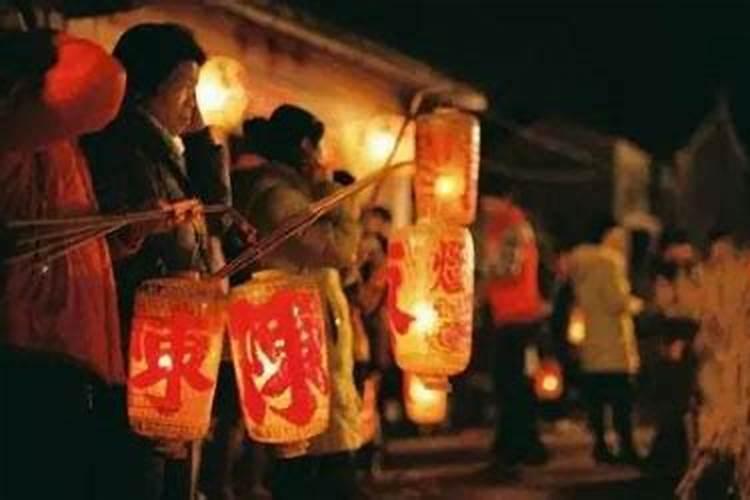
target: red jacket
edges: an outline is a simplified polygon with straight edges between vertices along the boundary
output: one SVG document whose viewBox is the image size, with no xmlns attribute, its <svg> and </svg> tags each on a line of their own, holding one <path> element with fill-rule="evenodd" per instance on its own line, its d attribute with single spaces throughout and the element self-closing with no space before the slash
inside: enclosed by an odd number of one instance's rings
<svg viewBox="0 0 750 500">
<path fill-rule="evenodd" d="M 517 207 L 511 205 L 506 209 L 494 211 L 490 216 L 485 228 L 485 246 L 482 266 L 485 272 L 487 300 L 495 325 L 532 322 L 540 319 L 543 309 L 538 283 L 538 266 L 539 256 L 534 233 L 523 212 Z"/>
<path fill-rule="evenodd" d="M 87 165 L 76 143 L 77 135 L 101 128 L 115 116 L 124 92 L 125 75 L 119 64 L 96 44 L 59 34 L 56 39 L 59 60 L 47 73 L 42 95 L 19 104 L 12 115 L 0 117 L 0 128 L 3 132 L 0 142 L 0 214 L 6 219 L 26 219 L 72 216 L 96 213 L 97 209 Z M 58 353 L 90 369 L 109 383 L 123 382 L 125 377 L 112 268 L 106 242 L 97 239 L 52 262 L 46 269 L 33 268 L 27 264 L 10 266 L 5 269 L 0 284 L 0 342 L 17 348 Z"/>
</svg>

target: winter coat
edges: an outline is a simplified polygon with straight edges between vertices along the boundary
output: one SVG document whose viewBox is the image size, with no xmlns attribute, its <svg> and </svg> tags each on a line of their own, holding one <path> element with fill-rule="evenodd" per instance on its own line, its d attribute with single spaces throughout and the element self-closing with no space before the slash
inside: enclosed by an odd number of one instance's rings
<svg viewBox="0 0 750 500">
<path fill-rule="evenodd" d="M 630 311 L 630 288 L 627 277 L 623 255 L 618 252 L 600 245 L 582 245 L 572 253 L 570 265 L 570 275 L 574 288 L 577 303 L 585 318 L 586 337 L 581 345 L 581 367 L 583 371 L 597 373 L 636 373 L 640 367 L 632 317 Z"/>
<path fill-rule="evenodd" d="M 331 268 L 324 268 L 314 273 L 328 309 L 327 340 L 328 363 L 331 386 L 331 408 L 329 425 L 326 431 L 310 440 L 309 455 L 320 455 L 357 450 L 361 444 L 360 427 L 361 401 L 355 385 L 353 376 L 354 362 L 354 336 L 349 305 L 342 287 L 339 272 Z"/>
<path fill-rule="evenodd" d="M 322 297 L 329 313 L 326 331 L 331 385 L 331 419 L 327 431 L 311 440 L 308 454 L 319 455 L 355 450 L 360 446 L 359 427 L 361 404 L 354 383 L 353 374 L 354 352 L 352 327 L 349 306 L 343 290 L 339 271 L 348 268 L 354 263 L 359 237 L 359 227 L 353 216 L 344 209 L 337 209 L 300 235 L 276 249 L 261 262 L 257 269 L 280 269 L 289 272 L 310 272 L 319 283 Z M 234 207 L 255 226 L 261 239 L 289 217 L 306 210 L 311 203 L 330 193 L 337 186 L 332 183 L 325 185 L 313 185 L 294 170 L 280 163 L 271 163 L 253 170 L 235 172 L 232 179 Z"/>
<path fill-rule="evenodd" d="M 257 228 L 260 239 L 267 235 L 289 217 L 306 211 L 310 204 L 335 190 L 338 186 L 332 182 L 314 184 L 309 182 L 293 169 L 280 163 L 271 163 L 251 170 L 235 172 L 232 176 L 233 206 Z M 360 230 L 358 222 L 347 209 L 339 207 L 320 219 L 311 227 L 288 241 L 262 260 L 259 267 L 281 269 L 294 272 L 325 267 L 331 267 L 341 270 L 351 267 L 355 262 Z"/>
<path fill-rule="evenodd" d="M 58 34 L 56 38 L 58 61 L 47 74 L 42 95 L 19 104 L 16 114 L 3 116 L 0 122 L 3 138 L 0 147 L 0 214 L 7 219 L 29 219 L 67 217 L 96 214 L 97 206 L 86 162 L 76 143 L 78 135 L 102 128 L 116 115 L 125 88 L 125 75 L 120 65 L 101 48 L 90 42 Z M 87 243 L 42 267 L 31 266 L 27 263 L 6 266 L 0 279 L 0 343 L 13 348 L 60 355 L 89 370 L 108 383 L 122 383 L 125 378 L 112 267 L 106 241 L 99 239 Z"/>
<path fill-rule="evenodd" d="M 188 176 L 180 145 L 143 109 L 131 108 L 121 113 L 117 120 L 104 130 L 85 138 L 82 144 L 91 166 L 93 181 L 102 211 L 109 213 L 153 209 L 158 201 L 175 202 L 197 196 Z M 110 247 L 116 256 L 115 271 L 123 329 L 127 334 L 132 317 L 135 295 L 138 286 L 146 280 L 191 271 L 204 272 L 208 270 L 207 232 L 204 224 L 197 221 L 183 223 L 164 233 L 134 236 L 127 231 L 117 232 L 110 240 Z"/>
<path fill-rule="evenodd" d="M 505 210 L 491 215 L 485 226 L 485 242 L 481 267 L 486 280 L 486 295 L 493 321 L 496 326 L 504 324 L 528 323 L 540 320 L 543 313 L 543 305 L 539 289 L 538 277 L 539 254 L 533 229 L 528 222 L 524 213 L 518 207 L 512 206 Z"/>
</svg>

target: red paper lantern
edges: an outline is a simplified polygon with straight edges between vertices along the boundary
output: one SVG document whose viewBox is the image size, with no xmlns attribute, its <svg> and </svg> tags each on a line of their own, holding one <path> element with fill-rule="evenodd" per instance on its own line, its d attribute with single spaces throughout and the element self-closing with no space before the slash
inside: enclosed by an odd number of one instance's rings
<svg viewBox="0 0 750 500">
<path fill-rule="evenodd" d="M 389 289 L 387 306 L 396 362 L 403 370 L 421 375 L 448 376 L 459 373 L 465 369 L 470 359 L 473 307 L 474 267 L 474 251 L 472 238 L 468 230 L 459 226 L 451 226 L 423 221 L 416 225 L 406 227 L 394 234 L 389 247 L 388 270 Z"/>
<path fill-rule="evenodd" d="M 254 275 L 252 280 L 232 291 L 229 309 L 229 320 L 232 350 L 244 416 L 249 435 L 257 441 L 278 444 L 302 443 L 327 429 L 329 415 L 329 384 L 325 335 L 325 319 L 319 291 L 315 281 L 307 277 L 287 274 L 280 271 L 265 271 Z"/>
<path fill-rule="evenodd" d="M 168 278 L 148 281 L 141 285 L 136 296 L 130 347 L 130 361 L 128 387 L 128 412 L 131 425 L 137 433 L 155 438 L 190 440 L 200 439 L 207 434 L 222 348 L 224 321 L 222 292 L 219 283 L 179 278 Z"/>
<path fill-rule="evenodd" d="M 415 188 L 418 217 L 439 219 L 462 225 L 469 225 L 474 221 L 476 213 L 480 134 L 478 119 L 471 115 L 454 109 L 439 109 L 433 113 L 421 116 L 417 119 L 416 134 L 416 148 L 417 170 L 415 176 Z"/>
<path fill-rule="evenodd" d="M 451 387 L 444 378 L 421 377 L 413 373 L 405 372 L 403 380 L 404 402 L 407 415 L 410 420 L 420 425 L 432 425 L 441 423 L 447 417 L 447 395 Z"/>
<path fill-rule="evenodd" d="M 540 365 L 534 375 L 534 382 L 535 392 L 539 400 L 546 401 L 554 401 L 559 399 L 563 393 L 564 387 L 562 371 L 559 363 L 553 360 L 544 360 Z"/>
</svg>

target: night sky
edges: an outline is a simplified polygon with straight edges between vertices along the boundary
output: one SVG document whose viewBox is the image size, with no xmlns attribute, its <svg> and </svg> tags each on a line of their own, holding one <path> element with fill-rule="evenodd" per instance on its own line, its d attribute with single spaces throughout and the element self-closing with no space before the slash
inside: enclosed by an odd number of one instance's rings
<svg viewBox="0 0 750 500">
<path fill-rule="evenodd" d="M 513 2 L 505 0 L 326 0 L 318 3 L 310 0 L 285 0 L 288 4 L 303 9 L 330 24 L 337 25 L 424 60 L 443 71 L 479 86 L 491 97 L 493 112 L 525 123 L 546 116 L 567 119 L 601 131 L 625 135 L 660 156 L 667 156 L 674 148 L 682 146 L 711 107 L 720 88 L 726 88 L 735 96 L 738 88 L 750 95 L 750 1 L 676 1 L 624 2 L 628 7 L 600 5 L 620 2 L 599 1 L 583 8 L 581 1 Z M 744 100 L 736 98 L 737 114 L 744 118 Z"/>
</svg>

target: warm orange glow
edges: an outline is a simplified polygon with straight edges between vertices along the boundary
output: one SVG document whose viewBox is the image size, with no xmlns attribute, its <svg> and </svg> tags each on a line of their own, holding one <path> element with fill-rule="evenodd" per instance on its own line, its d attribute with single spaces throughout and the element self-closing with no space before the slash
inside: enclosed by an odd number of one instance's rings
<svg viewBox="0 0 750 500">
<path fill-rule="evenodd" d="M 329 385 L 323 308 L 316 282 L 309 277 L 292 275 L 279 271 L 265 271 L 254 275 L 252 280 L 232 290 L 229 308 L 229 325 L 234 366 L 240 391 L 244 419 L 250 437 L 257 441 L 285 445 L 285 452 L 291 455 L 303 453 L 306 446 L 304 442 L 325 430 L 329 419 Z"/>
<path fill-rule="evenodd" d="M 438 176 L 435 181 L 435 185 L 434 189 L 435 195 L 439 198 L 447 200 L 460 198 L 465 188 L 463 179 L 459 173 L 446 173 Z"/>
<path fill-rule="evenodd" d="M 437 313 L 433 305 L 426 301 L 422 301 L 416 303 L 413 307 L 413 315 L 415 319 L 413 327 L 415 331 L 425 334 L 431 333 L 438 326 L 439 318 Z"/>
<path fill-rule="evenodd" d="M 394 234 L 390 244 L 388 260 L 388 276 L 390 287 L 387 306 L 396 362 L 402 370 L 433 376 L 449 376 L 462 372 L 468 364 L 471 352 L 472 317 L 473 313 L 474 259 L 473 241 L 468 230 L 461 227 L 423 221 L 417 225 L 406 227 Z"/>
<path fill-rule="evenodd" d="M 138 291 L 131 335 L 128 389 L 128 413 L 131 425 L 137 433 L 153 438 L 187 440 L 202 439 L 208 432 L 212 405 L 222 348 L 224 316 L 221 290 L 216 283 L 182 278 L 168 278 L 145 282 Z"/>
<path fill-rule="evenodd" d="M 546 393 L 553 393 L 557 391 L 560 387 L 561 383 L 560 379 L 554 374 L 548 374 L 543 377 L 542 383 L 542 387 Z"/>
<path fill-rule="evenodd" d="M 535 391 L 538 398 L 543 401 L 553 401 L 558 399 L 563 395 L 564 386 L 561 367 L 556 361 L 550 360 L 546 360 L 541 363 L 534 376 L 534 381 Z"/>
<path fill-rule="evenodd" d="M 369 133 L 367 139 L 367 150 L 372 160 L 378 164 L 381 164 L 387 160 L 395 145 L 396 141 L 394 134 L 387 130 L 379 129 Z"/>
<path fill-rule="evenodd" d="M 239 126 L 244 118 L 249 100 L 245 86 L 247 76 L 243 66 L 235 60 L 224 57 L 216 57 L 210 59 L 201 69 L 199 80 L 196 90 L 198 105 L 204 120 L 207 124 L 230 130 Z"/>
<path fill-rule="evenodd" d="M 442 422 L 447 414 L 447 393 L 450 387 L 446 379 L 438 378 L 421 377 L 415 374 L 405 372 L 404 377 L 404 397 L 407 416 L 415 423 L 428 425 Z"/>
<path fill-rule="evenodd" d="M 415 179 L 415 189 L 418 216 L 443 220 L 462 225 L 470 225 L 475 218 L 477 199 L 477 185 L 479 165 L 479 123 L 472 115 L 452 109 L 440 109 L 432 113 L 420 116 L 417 120 L 416 133 L 416 153 L 417 167 Z"/>
<path fill-rule="evenodd" d="M 585 319 L 583 313 L 580 309 L 576 308 L 571 314 L 568 327 L 567 338 L 570 343 L 574 345 L 579 345 L 586 339 L 586 330 Z"/>
</svg>

